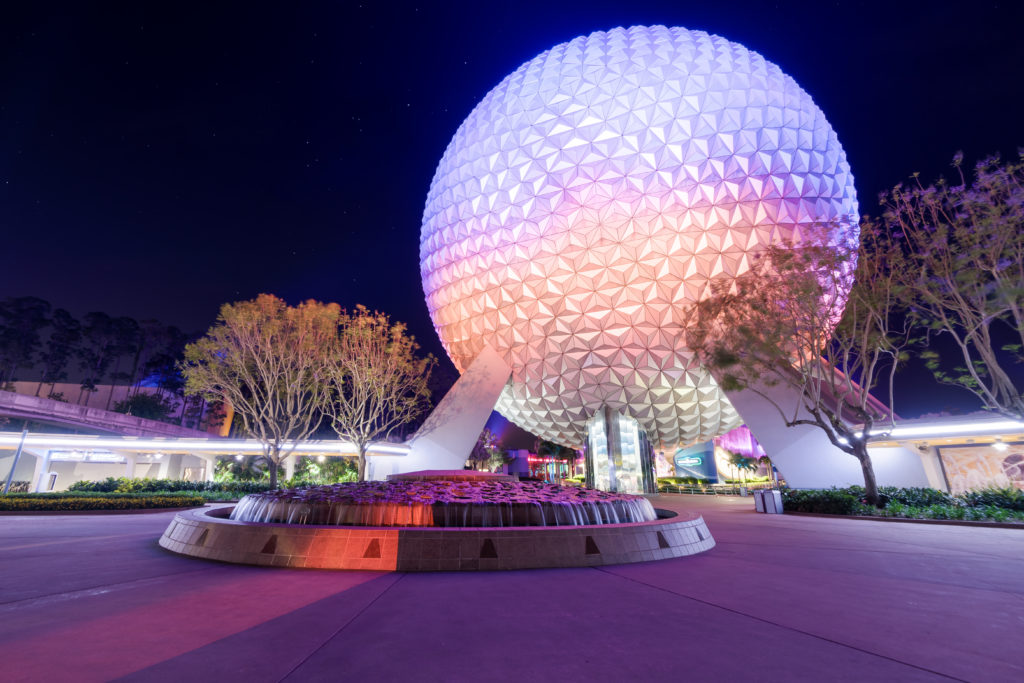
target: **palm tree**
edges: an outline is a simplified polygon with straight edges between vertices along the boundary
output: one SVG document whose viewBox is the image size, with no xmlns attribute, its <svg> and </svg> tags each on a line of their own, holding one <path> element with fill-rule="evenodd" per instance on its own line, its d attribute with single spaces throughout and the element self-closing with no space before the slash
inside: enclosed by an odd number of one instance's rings
<svg viewBox="0 0 1024 683">
<path fill-rule="evenodd" d="M 556 480 L 560 480 L 561 476 L 560 463 L 564 461 L 569 469 L 578 456 L 577 450 L 553 442 L 541 439 L 537 439 L 534 448 L 536 455 L 543 457 L 551 457 L 553 461 L 553 466 Z"/>
<path fill-rule="evenodd" d="M 745 456 L 739 453 L 729 451 L 728 461 L 742 481 L 742 486 L 746 486 L 745 476 L 745 472 L 756 470 L 757 462 L 755 458 Z"/>
<path fill-rule="evenodd" d="M 776 484 L 774 474 L 774 468 L 771 459 L 767 455 L 763 455 L 758 458 L 758 463 L 765 466 L 769 479 L 772 488 L 775 488 Z"/>
</svg>

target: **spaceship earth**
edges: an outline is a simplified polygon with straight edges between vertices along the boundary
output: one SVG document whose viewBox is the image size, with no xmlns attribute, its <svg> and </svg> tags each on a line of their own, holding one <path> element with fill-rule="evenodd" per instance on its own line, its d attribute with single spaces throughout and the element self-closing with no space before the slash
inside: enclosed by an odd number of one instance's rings
<svg viewBox="0 0 1024 683">
<path fill-rule="evenodd" d="M 737 43 L 699 31 L 653 26 L 597 32 L 550 49 L 520 67 L 489 92 L 461 125 L 439 163 L 427 197 L 420 242 L 421 275 L 428 308 L 443 345 L 457 368 L 463 372 L 486 344 L 498 351 L 514 371 L 495 408 L 510 420 L 539 437 L 575 447 L 583 443 L 586 421 L 605 403 L 638 419 L 656 445 L 667 448 L 713 438 L 742 422 L 713 379 L 682 345 L 682 311 L 708 293 L 711 279 L 734 277 L 748 269 L 753 256 L 772 242 L 798 240 L 812 227 L 829 221 L 855 240 L 858 218 L 853 177 L 835 133 L 809 95 L 775 65 Z"/>
</svg>

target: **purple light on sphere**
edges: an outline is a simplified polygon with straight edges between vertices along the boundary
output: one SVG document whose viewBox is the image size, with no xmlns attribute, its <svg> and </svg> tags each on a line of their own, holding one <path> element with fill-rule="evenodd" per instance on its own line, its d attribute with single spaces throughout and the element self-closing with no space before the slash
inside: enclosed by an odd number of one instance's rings
<svg viewBox="0 0 1024 683">
<path fill-rule="evenodd" d="M 736 43 L 698 31 L 653 26 L 599 32 L 559 45 L 523 65 L 491 91 L 460 126 L 439 164 L 426 201 L 420 247 L 422 283 L 434 325 L 452 361 L 462 372 L 486 344 L 496 349 L 514 370 L 496 408 L 514 423 L 543 438 L 574 446 L 582 443 L 585 421 L 605 403 L 638 419 L 655 443 L 666 447 L 708 439 L 739 425 L 741 419 L 710 376 L 680 343 L 680 312 L 707 293 L 710 278 L 733 277 L 748 269 L 752 256 L 772 242 L 799 238 L 810 226 L 835 221 L 855 242 L 858 217 L 853 179 L 837 136 L 809 95 L 772 63 Z"/>
</svg>

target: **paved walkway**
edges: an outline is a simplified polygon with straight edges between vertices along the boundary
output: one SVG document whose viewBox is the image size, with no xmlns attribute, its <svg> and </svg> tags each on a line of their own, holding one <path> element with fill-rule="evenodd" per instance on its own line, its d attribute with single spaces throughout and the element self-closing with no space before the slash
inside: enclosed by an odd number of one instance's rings
<svg viewBox="0 0 1024 683">
<path fill-rule="evenodd" d="M 700 556 L 635 565 L 508 572 L 416 574 L 279 570 L 217 564 L 171 555 L 155 545 L 171 514 L 0 517 L 0 681 L 349 681 L 708 681 L 910 681 L 925 680 L 1024 681 L 1024 531 L 754 514 L 751 499 L 665 495 L 655 505 L 702 510 L 719 546 Z"/>
</svg>

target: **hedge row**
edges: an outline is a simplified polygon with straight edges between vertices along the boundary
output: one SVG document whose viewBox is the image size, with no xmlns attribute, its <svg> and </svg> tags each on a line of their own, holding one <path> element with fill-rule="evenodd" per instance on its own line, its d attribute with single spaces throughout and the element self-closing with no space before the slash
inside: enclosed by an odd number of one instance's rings
<svg viewBox="0 0 1024 683">
<path fill-rule="evenodd" d="M 67 493 L 27 493 L 0 496 L 0 511 L 66 511 L 89 510 L 120 510 L 197 507 L 205 504 L 204 497 L 186 494 L 151 494 L 87 493 L 83 494 Z"/>
<path fill-rule="evenodd" d="M 116 492 L 120 493 L 141 492 L 211 492 L 240 494 L 257 493 L 270 490 L 269 484 L 260 482 L 224 482 L 188 481 L 177 479 L 137 479 L 121 477 L 117 478 L 111 477 L 101 481 L 79 481 L 70 485 L 68 490 L 78 492 Z"/>
<path fill-rule="evenodd" d="M 668 485 L 673 486 L 695 486 L 701 484 L 707 484 L 709 480 L 692 476 L 688 477 L 659 477 L 657 480 L 659 487 Z"/>
<path fill-rule="evenodd" d="M 847 488 L 838 488 L 809 490 L 791 489 L 782 491 L 785 511 L 843 515 L 862 515 L 930 519 L 1024 521 L 1024 492 L 1011 488 L 997 489 L 993 488 L 953 495 L 935 489 L 916 487 L 880 487 L 880 508 L 866 504 L 863 487 L 852 486 Z"/>
</svg>

